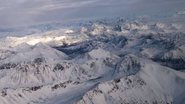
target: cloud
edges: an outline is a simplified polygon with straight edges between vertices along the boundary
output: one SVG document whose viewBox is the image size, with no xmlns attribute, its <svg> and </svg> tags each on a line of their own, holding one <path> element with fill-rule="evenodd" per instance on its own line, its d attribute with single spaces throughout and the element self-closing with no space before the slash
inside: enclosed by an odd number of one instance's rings
<svg viewBox="0 0 185 104">
<path fill-rule="evenodd" d="M 122 14 L 125 14 L 133 10 L 137 11 L 138 8 L 143 8 L 146 6 L 145 10 L 150 10 L 151 5 L 153 5 L 153 8 L 151 8 L 152 9 L 153 9 L 157 8 L 155 6 L 159 4 L 164 7 L 168 4 L 165 2 L 174 2 L 173 0 L 156 0 L 155 2 L 151 0 L 0 0 L 0 27 L 8 27 L 22 25 L 27 25 L 35 23 L 49 22 L 54 21 L 66 21 L 72 19 L 77 19 L 81 18 L 81 19 L 85 18 L 103 16 L 114 16 Z M 185 1 L 183 0 L 175 0 L 175 2 L 180 2 Z M 182 2 L 181 5 L 183 4 Z M 161 5 L 164 4 L 166 5 Z M 172 6 L 174 5 L 169 5 Z"/>
<path fill-rule="evenodd" d="M 39 18 L 39 16 L 44 14 L 49 16 L 48 11 L 53 12 L 54 12 L 58 10 L 62 11 L 62 9 L 73 8 L 82 7 L 86 5 L 90 4 L 96 1 L 97 0 L 1 0 L 0 3 L 0 23 L 1 21 L 0 27 L 5 26 L 11 26 L 16 25 L 27 24 L 35 22 L 38 22 L 34 20 L 36 19 L 34 18 Z"/>
</svg>

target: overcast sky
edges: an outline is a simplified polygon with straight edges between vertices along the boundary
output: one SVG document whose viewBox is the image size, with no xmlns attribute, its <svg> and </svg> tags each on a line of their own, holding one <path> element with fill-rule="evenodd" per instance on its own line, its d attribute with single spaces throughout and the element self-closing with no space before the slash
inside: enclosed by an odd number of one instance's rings
<svg viewBox="0 0 185 104">
<path fill-rule="evenodd" d="M 153 6 L 152 10 L 153 9 L 155 9 L 159 7 L 153 8 L 160 3 L 160 7 L 165 7 L 161 9 L 161 10 L 167 7 L 171 8 L 175 8 L 179 5 L 182 5 L 178 7 L 182 7 L 185 0 L 0 0 L 0 27 L 8 27 L 20 25 L 25 25 L 35 23 L 40 23 L 56 21 L 66 21 L 76 19 L 81 19 L 97 17 L 106 16 L 113 16 L 124 15 L 124 13 L 136 10 L 139 8 L 142 10 L 145 10 L 140 8 L 142 8 L 146 7 L 148 9 Z M 177 2 L 175 6 L 174 1 Z"/>
</svg>

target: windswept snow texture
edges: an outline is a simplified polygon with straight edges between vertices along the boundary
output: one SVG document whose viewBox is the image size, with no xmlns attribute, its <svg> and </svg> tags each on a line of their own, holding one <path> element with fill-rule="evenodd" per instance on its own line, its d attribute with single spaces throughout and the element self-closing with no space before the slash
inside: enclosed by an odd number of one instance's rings
<svg viewBox="0 0 185 104">
<path fill-rule="evenodd" d="M 120 18 L 109 20 L 90 21 L 87 23 L 83 23 L 74 28 L 64 28 L 26 36 L 22 37 L 13 37 L 9 36 L 0 39 L 0 104 L 185 104 L 185 30 L 183 22 L 163 21 L 149 21 L 141 19 L 130 21 Z M 176 15 L 183 15 L 183 11 Z"/>
</svg>

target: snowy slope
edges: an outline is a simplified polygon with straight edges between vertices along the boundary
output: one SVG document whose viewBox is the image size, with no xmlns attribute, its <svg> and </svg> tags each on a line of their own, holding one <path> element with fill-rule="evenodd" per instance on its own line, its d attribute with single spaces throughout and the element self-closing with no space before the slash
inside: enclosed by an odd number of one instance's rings
<svg viewBox="0 0 185 104">
<path fill-rule="evenodd" d="M 185 41 L 185 31 L 183 23 L 173 23 L 158 21 L 146 21 L 140 20 L 128 21 L 121 18 L 101 21 L 94 21 L 87 25 L 78 26 L 77 28 L 63 29 L 48 31 L 42 34 L 34 34 L 22 37 L 9 37 L 1 38 L 0 43 L 0 104 L 119 104 L 123 103 L 136 104 L 151 104 L 155 103 L 164 104 L 170 103 L 179 104 L 184 104 L 185 94 Z"/>
<path fill-rule="evenodd" d="M 179 76 L 178 74 L 179 72 L 173 70 L 163 66 L 161 66 L 157 64 L 147 60 L 145 60 L 141 62 L 141 66 L 140 70 L 137 74 L 126 77 L 121 77 L 110 81 L 104 82 L 100 84 L 95 88 L 84 95 L 82 100 L 81 100 L 76 104 L 119 104 L 123 103 L 136 104 L 151 104 L 155 103 L 160 104 L 174 103 L 179 104 L 183 104 L 184 102 L 184 91 L 185 81 L 184 77 Z M 182 76 L 185 76 L 184 72 Z"/>
</svg>

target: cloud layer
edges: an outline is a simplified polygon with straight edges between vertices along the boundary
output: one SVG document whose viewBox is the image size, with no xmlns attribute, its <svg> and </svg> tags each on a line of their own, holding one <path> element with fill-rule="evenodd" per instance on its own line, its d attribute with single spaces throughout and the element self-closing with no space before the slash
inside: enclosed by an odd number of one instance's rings
<svg viewBox="0 0 185 104">
<path fill-rule="evenodd" d="M 110 15 L 114 16 L 123 14 L 129 12 L 133 10 L 137 10 L 139 8 L 146 6 L 154 5 L 155 3 L 150 0 L 0 0 L 0 27 L 8 27 L 21 25 L 25 25 L 34 23 L 58 21 L 65 21 L 73 19 L 77 19 L 82 18 L 80 19 L 86 18 L 102 16 L 106 16 Z M 156 3 L 165 4 L 161 6 L 168 5 L 167 2 L 172 2 L 172 0 L 156 0 Z M 176 2 L 181 2 L 185 0 L 183 0 L 176 0 Z"/>
</svg>

